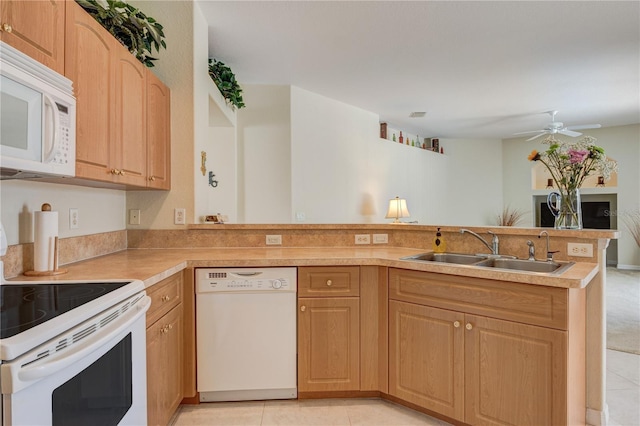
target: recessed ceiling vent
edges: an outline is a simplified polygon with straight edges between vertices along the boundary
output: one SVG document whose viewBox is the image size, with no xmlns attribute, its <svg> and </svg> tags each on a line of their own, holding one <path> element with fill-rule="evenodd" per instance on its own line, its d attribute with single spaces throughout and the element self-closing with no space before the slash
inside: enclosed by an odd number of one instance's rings
<svg viewBox="0 0 640 426">
<path fill-rule="evenodd" d="M 426 112 L 412 112 L 408 115 L 412 118 L 417 118 L 424 117 L 426 114 Z"/>
</svg>

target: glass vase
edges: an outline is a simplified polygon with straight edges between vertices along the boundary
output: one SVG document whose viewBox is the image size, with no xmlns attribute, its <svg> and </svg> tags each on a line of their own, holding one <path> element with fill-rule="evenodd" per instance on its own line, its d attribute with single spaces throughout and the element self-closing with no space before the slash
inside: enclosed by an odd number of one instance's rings
<svg viewBox="0 0 640 426">
<path fill-rule="evenodd" d="M 580 194 L 579 188 L 570 190 L 562 189 L 557 192 L 555 191 L 550 193 L 547 200 L 547 204 L 555 218 L 554 229 L 582 229 L 582 218 Z"/>
</svg>

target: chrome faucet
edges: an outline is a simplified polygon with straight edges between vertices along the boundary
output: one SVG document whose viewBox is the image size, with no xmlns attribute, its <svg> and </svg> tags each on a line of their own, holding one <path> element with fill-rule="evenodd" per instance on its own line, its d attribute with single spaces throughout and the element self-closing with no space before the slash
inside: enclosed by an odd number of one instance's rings
<svg viewBox="0 0 640 426">
<path fill-rule="evenodd" d="M 486 232 L 492 235 L 492 243 L 491 245 L 482 237 L 476 233 L 467 229 L 463 228 L 459 230 L 461 234 L 469 233 L 481 241 L 486 247 L 490 249 L 493 255 L 498 255 L 499 249 L 499 241 L 498 237 L 495 233 L 491 231 Z"/>
<path fill-rule="evenodd" d="M 546 260 L 549 262 L 553 262 L 553 254 L 559 252 L 557 251 L 551 251 L 550 248 L 550 239 L 549 235 L 547 231 L 541 231 L 539 235 L 538 234 L 538 238 L 541 238 L 544 234 L 546 237 L 546 251 L 547 255 L 546 256 Z"/>
</svg>

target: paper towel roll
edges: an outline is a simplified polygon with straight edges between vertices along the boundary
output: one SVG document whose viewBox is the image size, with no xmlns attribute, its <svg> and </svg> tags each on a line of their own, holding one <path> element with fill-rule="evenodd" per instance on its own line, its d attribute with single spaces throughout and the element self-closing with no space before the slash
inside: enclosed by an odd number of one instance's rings
<svg viewBox="0 0 640 426">
<path fill-rule="evenodd" d="M 54 271 L 55 239 L 58 235 L 58 212 L 52 211 L 36 211 L 34 214 L 34 268 L 35 272 Z"/>
</svg>

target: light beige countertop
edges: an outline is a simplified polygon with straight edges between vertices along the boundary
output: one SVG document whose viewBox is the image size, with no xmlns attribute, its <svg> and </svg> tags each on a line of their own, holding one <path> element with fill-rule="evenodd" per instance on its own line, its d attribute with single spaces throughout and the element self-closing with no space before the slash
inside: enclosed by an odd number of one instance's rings
<svg viewBox="0 0 640 426">
<path fill-rule="evenodd" d="M 598 265 L 594 263 L 576 263 L 563 273 L 557 275 L 512 271 L 482 267 L 441 263 L 398 260 L 402 257 L 418 254 L 427 251 L 418 249 L 385 247 L 379 248 L 322 247 L 320 248 L 212 248 L 130 249 L 62 266 L 68 273 L 52 277 L 30 277 L 20 276 L 13 279 L 23 280 L 140 279 L 148 287 L 188 267 L 250 267 L 370 265 L 392 267 L 445 274 L 564 288 L 584 288 L 598 272 Z"/>
</svg>

